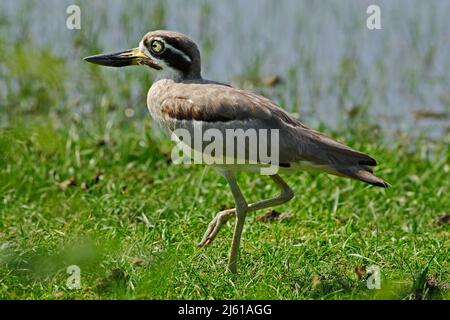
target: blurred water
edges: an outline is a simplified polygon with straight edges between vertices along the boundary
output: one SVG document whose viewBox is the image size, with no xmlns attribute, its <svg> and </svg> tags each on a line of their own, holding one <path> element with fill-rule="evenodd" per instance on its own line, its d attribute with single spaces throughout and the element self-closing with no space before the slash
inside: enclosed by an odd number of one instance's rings
<svg viewBox="0 0 450 320">
<path fill-rule="evenodd" d="M 345 111 L 359 105 L 368 106 L 370 117 L 389 131 L 425 132 L 432 137 L 437 137 L 449 127 L 449 119 L 436 119 L 416 120 L 412 113 L 417 110 L 450 111 L 450 23 L 448 17 L 450 10 L 450 1 L 398 0 L 394 1 L 338 0 L 314 1 L 285 0 L 281 1 L 257 0 L 219 1 L 128 1 L 122 0 L 88 1 L 47 0 L 38 2 L 9 0 L 1 0 L 0 5 L 1 15 L 15 23 L 2 25 L 2 33 L 17 41 L 32 41 L 36 48 L 50 47 L 54 52 L 70 61 L 75 77 L 80 70 L 78 52 L 74 53 L 72 40 L 79 32 L 97 38 L 101 50 L 112 51 L 136 46 L 144 33 L 160 26 L 188 34 L 200 45 L 203 55 L 203 76 L 218 81 L 233 82 L 256 70 L 261 77 L 277 74 L 285 81 L 277 88 L 266 88 L 264 92 L 292 112 L 299 112 L 311 126 L 319 120 L 329 125 L 338 124 Z M 66 29 L 66 7 L 72 3 L 79 4 L 82 12 L 82 30 L 75 31 Z M 366 28 L 366 9 L 371 3 L 381 6 L 382 30 L 371 31 Z"/>
</svg>

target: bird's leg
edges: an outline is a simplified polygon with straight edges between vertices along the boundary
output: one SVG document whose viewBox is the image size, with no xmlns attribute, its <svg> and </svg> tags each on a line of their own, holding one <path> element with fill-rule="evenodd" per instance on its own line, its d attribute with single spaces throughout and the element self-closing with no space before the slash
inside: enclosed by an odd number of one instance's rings
<svg viewBox="0 0 450 320">
<path fill-rule="evenodd" d="M 288 201 L 294 196 L 292 189 L 285 183 L 279 175 L 270 176 L 277 185 L 281 190 L 281 194 L 274 198 L 263 200 L 248 205 L 247 212 L 249 212 L 265 208 L 276 205 L 279 205 Z M 214 240 L 218 233 L 222 225 L 226 223 L 229 219 L 235 216 L 236 210 L 235 208 L 231 209 L 225 210 L 219 212 L 216 216 L 210 223 L 201 241 L 201 242 L 197 245 L 201 247 L 209 244 Z"/>
<path fill-rule="evenodd" d="M 236 205 L 236 218 L 237 220 L 235 226 L 231 248 L 229 256 L 228 269 L 231 273 L 236 274 L 237 272 L 237 260 L 239 251 L 240 241 L 242 234 L 248 207 L 247 203 L 237 183 L 235 174 L 226 173 L 225 176 L 230 186 Z"/>
<path fill-rule="evenodd" d="M 214 240 L 220 229 L 222 225 L 226 223 L 229 219 L 235 216 L 236 210 L 235 208 L 231 209 L 225 210 L 219 212 L 209 224 L 207 229 L 201 241 L 197 246 L 202 247 L 209 244 Z"/>
<path fill-rule="evenodd" d="M 281 192 L 278 196 L 270 199 L 263 200 L 253 203 L 249 205 L 248 211 L 254 211 L 285 203 L 292 199 L 295 196 L 292 190 L 284 181 L 279 175 L 272 175 L 270 176 L 277 186 L 280 188 Z"/>
</svg>

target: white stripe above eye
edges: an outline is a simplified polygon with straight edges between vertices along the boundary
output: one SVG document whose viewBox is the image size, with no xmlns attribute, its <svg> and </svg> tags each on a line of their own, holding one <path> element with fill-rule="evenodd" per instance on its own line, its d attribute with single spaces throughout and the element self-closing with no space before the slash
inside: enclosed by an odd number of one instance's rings
<svg viewBox="0 0 450 320">
<path fill-rule="evenodd" d="M 186 60 L 190 63 L 192 63 L 192 62 L 191 58 L 182 51 L 176 48 L 169 44 L 161 38 L 153 38 L 156 40 L 163 42 L 166 49 L 168 48 L 172 50 L 172 51 L 181 55 Z M 145 52 L 148 56 L 151 56 L 159 60 L 158 57 L 151 53 L 148 49 L 144 44 L 142 40 L 139 44 L 139 48 Z"/>
</svg>

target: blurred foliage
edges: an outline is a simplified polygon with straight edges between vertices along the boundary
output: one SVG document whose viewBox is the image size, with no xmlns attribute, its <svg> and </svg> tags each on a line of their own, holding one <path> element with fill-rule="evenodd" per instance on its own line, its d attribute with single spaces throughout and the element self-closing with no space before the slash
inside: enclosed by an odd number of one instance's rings
<svg viewBox="0 0 450 320">
<path fill-rule="evenodd" d="M 65 100 L 65 88 L 64 84 L 67 77 L 67 70 L 63 60 L 47 50 L 38 51 L 33 49 L 32 44 L 25 42 L 19 42 L 12 46 L 4 44 L 4 41 L 0 41 L 0 85 L 6 93 L 3 99 L 2 106 L 6 108 L 8 112 L 22 112 L 27 113 L 42 112 L 59 106 L 61 102 Z"/>
</svg>

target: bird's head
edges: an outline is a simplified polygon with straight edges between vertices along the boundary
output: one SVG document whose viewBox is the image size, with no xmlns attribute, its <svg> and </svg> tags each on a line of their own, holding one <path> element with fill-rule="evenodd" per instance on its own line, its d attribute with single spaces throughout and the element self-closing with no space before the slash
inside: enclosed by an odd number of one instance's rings
<svg viewBox="0 0 450 320">
<path fill-rule="evenodd" d="M 114 53 L 93 55 L 83 59 L 89 62 L 101 65 L 113 67 L 121 67 L 133 65 L 145 65 L 159 71 L 159 78 L 185 79 L 194 78 L 200 78 L 201 67 L 200 54 L 198 47 L 187 35 L 172 31 L 159 30 L 147 33 L 140 42 L 138 47 L 136 48 Z"/>
</svg>

